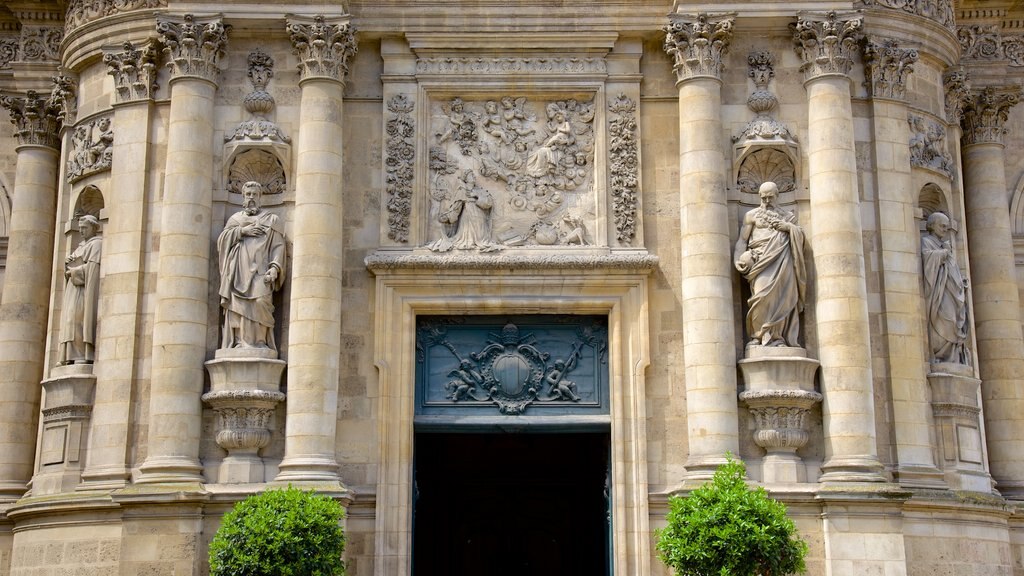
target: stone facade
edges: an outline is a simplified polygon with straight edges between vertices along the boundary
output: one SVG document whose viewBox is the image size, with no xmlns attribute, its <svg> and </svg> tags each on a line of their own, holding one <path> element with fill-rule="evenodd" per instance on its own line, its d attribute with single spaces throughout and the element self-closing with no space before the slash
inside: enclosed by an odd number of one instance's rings
<svg viewBox="0 0 1024 576">
<path fill-rule="evenodd" d="M 773 0 L 728 4 L 679 0 L 483 3 L 349 0 L 345 3 L 182 3 L 171 0 L 76 1 L 0 5 L 0 133 L 0 569 L 13 576 L 207 574 L 206 547 L 227 508 L 251 493 L 289 483 L 315 489 L 345 504 L 350 575 L 408 575 L 415 565 L 416 437 L 423 432 L 588 431 L 607 434 L 608 567 L 616 575 L 669 574 L 653 554 L 653 530 L 663 525 L 669 497 L 698 487 L 730 453 L 745 461 L 750 479 L 784 502 L 809 546 L 810 575 L 1024 574 L 1024 154 L 1024 107 L 1018 105 L 1024 76 L 1024 10 L 1009 0 L 865 0 L 795 4 Z M 255 307 L 271 318 L 272 345 L 223 338 L 218 240 L 252 181 L 263 190 L 258 208 L 288 252 Z M 458 323 L 459 317 L 601 319 L 602 341 L 585 326 L 550 352 L 497 320 L 466 353 L 417 321 L 434 316 Z M 96 219 L 102 246 L 95 311 L 76 315 L 68 257 L 85 258 L 79 221 Z M 424 340 L 457 360 L 432 398 L 420 386 Z M 774 283 L 748 270 L 780 241 L 779 260 L 796 279 Z M 779 327 L 747 327 L 753 306 L 781 306 L 792 335 Z M 62 360 L 63 330 L 89 334 L 90 357 Z M 500 389 L 502 370 L 528 371 L 527 390 Z M 769 211 L 758 193 L 766 181 L 776 183 Z M 241 238 L 268 233 L 233 221 Z"/>
</svg>

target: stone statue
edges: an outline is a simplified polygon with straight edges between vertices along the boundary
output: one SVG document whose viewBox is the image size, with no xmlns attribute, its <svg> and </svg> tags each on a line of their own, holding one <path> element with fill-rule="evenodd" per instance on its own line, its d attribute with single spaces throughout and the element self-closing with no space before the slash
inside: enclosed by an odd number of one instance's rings
<svg viewBox="0 0 1024 576">
<path fill-rule="evenodd" d="M 452 233 L 445 234 L 427 247 L 433 251 L 444 252 L 454 249 L 462 250 L 478 249 L 482 252 L 491 252 L 500 250 L 501 246 L 491 241 L 491 210 L 494 204 L 494 199 L 490 192 L 476 184 L 476 178 L 473 170 L 465 170 L 462 175 L 457 197 L 449 202 L 437 219 Z"/>
<path fill-rule="evenodd" d="M 967 305 L 966 282 L 956 261 L 949 217 L 940 212 L 934 212 L 927 219 L 927 233 L 922 236 L 921 245 L 931 359 L 932 363 L 945 362 L 970 365 L 970 355 L 967 343 Z"/>
<path fill-rule="evenodd" d="M 278 216 L 261 210 L 262 184 L 250 180 L 242 186 L 243 209 L 230 217 L 217 241 L 219 257 L 220 282 L 219 293 L 225 316 L 221 348 L 263 348 L 276 351 L 273 329 L 275 324 L 274 316 L 273 293 L 283 285 L 286 262 L 286 247 L 283 227 Z"/>
<path fill-rule="evenodd" d="M 93 363 L 94 357 L 102 243 L 101 239 L 95 235 L 99 229 L 99 221 L 92 214 L 79 217 L 78 226 L 82 239 L 78 246 L 65 260 L 64 266 L 65 286 L 59 336 L 60 340 L 58 365 Z"/>
<path fill-rule="evenodd" d="M 734 252 L 735 266 L 749 283 L 751 292 L 746 320 L 747 331 L 751 339 L 748 345 L 799 347 L 800 314 L 805 306 L 806 266 L 803 249 L 805 234 L 795 222 L 795 214 L 777 207 L 778 187 L 774 182 L 765 182 L 758 188 L 762 204 L 745 215 Z"/>
</svg>

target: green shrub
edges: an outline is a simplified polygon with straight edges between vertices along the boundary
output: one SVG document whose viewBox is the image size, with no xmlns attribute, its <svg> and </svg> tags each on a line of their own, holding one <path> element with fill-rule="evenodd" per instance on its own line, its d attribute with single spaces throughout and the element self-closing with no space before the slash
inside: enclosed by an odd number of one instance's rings
<svg viewBox="0 0 1024 576">
<path fill-rule="evenodd" d="M 742 462 L 730 458 L 719 468 L 710 482 L 692 492 L 685 498 L 677 496 L 670 497 L 670 511 L 667 517 L 668 526 L 656 532 L 658 557 L 679 576 L 782 576 L 806 571 L 804 560 L 808 546 L 796 533 L 795 525 L 787 516 L 784 504 L 770 498 L 762 487 L 751 490 L 744 482 L 745 468 Z"/>
<path fill-rule="evenodd" d="M 290 487 L 286 489 L 270 490 L 250 497 L 236 505 L 224 518 L 210 545 L 209 558 L 211 576 L 343 576 L 345 572 L 342 556 L 345 542 L 343 531 L 339 523 L 344 514 L 341 504 L 329 498 Z"/>
</svg>

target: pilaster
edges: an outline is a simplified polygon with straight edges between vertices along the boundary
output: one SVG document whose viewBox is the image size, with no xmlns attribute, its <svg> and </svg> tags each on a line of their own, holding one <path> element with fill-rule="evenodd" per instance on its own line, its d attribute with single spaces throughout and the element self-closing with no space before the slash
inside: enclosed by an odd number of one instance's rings
<svg viewBox="0 0 1024 576">
<path fill-rule="evenodd" d="M 979 367 L 990 469 L 998 490 L 1006 497 L 1016 499 L 1024 497 L 1024 392 L 1020 385 L 1020 377 L 1024 372 L 1024 341 L 1022 337 L 1006 177 L 1003 137 L 1009 110 L 1021 100 L 1020 86 L 988 87 L 973 93 L 963 110 L 963 160 L 967 232 L 971 247 L 973 296 Z"/>
<path fill-rule="evenodd" d="M 0 102 L 9 112 L 18 142 L 13 205 L 4 289 L 0 303 L 0 370 L 5 375 L 0 381 L 0 461 L 0 502 L 17 500 L 24 494 L 34 469 L 37 426 L 45 350 L 46 323 L 48 315 L 52 266 L 61 122 L 61 108 L 53 99 L 29 90 L 25 97 L 3 97 Z"/>
<path fill-rule="evenodd" d="M 190 14 L 178 19 L 160 19 L 157 25 L 170 71 L 170 105 L 164 190 L 162 204 L 152 361 L 148 455 L 141 467 L 139 482 L 194 482 L 202 480 L 198 458 L 202 408 L 200 400 L 204 378 L 208 309 L 212 189 L 213 185 L 213 129 L 214 95 L 227 40 L 226 30 L 219 17 L 198 21 Z"/>
<path fill-rule="evenodd" d="M 725 159 L 722 151 L 721 84 L 722 59 L 731 41 L 734 15 L 673 14 L 666 29 L 665 51 L 673 57 L 679 95 L 681 262 L 683 278 L 681 295 L 684 333 L 684 357 L 689 455 L 686 465 L 688 479 L 708 478 L 724 460 L 726 452 L 738 453 L 739 444 L 735 338 L 729 213 L 727 204 Z"/>
<path fill-rule="evenodd" d="M 299 61 L 301 95 L 299 131 L 296 152 L 296 195 L 289 335 L 288 391 L 285 452 L 276 481 L 280 482 L 307 481 L 340 483 L 335 459 L 341 326 L 343 237 L 339 223 L 343 221 L 342 204 L 342 121 L 344 82 L 349 60 L 356 50 L 354 31 L 347 16 L 329 22 L 320 14 L 312 19 L 289 19 L 287 28 Z"/>
<path fill-rule="evenodd" d="M 812 224 L 808 240 L 814 254 L 818 351 L 822 371 L 823 415 L 825 439 L 825 459 L 821 481 L 883 481 L 875 437 L 870 335 L 863 243 L 853 130 L 850 80 L 849 76 L 859 44 L 862 19 L 857 15 L 801 13 L 793 27 L 794 46 L 803 63 L 801 67 L 808 100 L 808 160 Z"/>
</svg>

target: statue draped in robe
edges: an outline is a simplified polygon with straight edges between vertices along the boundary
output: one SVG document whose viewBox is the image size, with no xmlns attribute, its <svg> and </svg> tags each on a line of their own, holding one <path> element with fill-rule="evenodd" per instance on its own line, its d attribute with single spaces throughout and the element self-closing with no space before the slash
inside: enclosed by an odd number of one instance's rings
<svg viewBox="0 0 1024 576">
<path fill-rule="evenodd" d="M 60 344 L 58 365 L 75 364 L 92 364 L 95 358 L 96 328 L 102 246 L 102 240 L 96 236 L 100 223 L 94 216 L 86 215 L 79 219 L 79 230 L 83 240 L 65 261 L 64 274 L 66 279 L 59 335 Z"/>
</svg>

